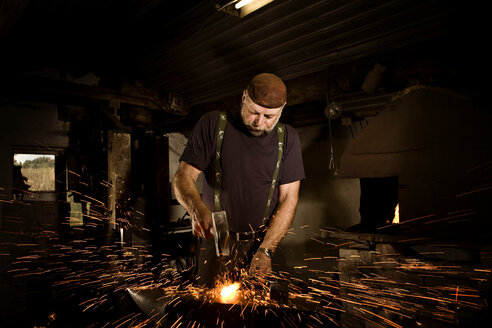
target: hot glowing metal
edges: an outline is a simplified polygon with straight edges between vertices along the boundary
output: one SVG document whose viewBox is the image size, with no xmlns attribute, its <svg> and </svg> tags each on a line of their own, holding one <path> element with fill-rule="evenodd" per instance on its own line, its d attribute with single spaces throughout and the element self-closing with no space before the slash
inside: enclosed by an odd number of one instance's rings
<svg viewBox="0 0 492 328">
<path fill-rule="evenodd" d="M 224 303 L 228 303 L 232 302 L 237 298 L 238 294 L 238 290 L 240 286 L 240 283 L 233 283 L 233 284 L 222 287 L 221 292 L 220 290 L 221 301 Z"/>
</svg>

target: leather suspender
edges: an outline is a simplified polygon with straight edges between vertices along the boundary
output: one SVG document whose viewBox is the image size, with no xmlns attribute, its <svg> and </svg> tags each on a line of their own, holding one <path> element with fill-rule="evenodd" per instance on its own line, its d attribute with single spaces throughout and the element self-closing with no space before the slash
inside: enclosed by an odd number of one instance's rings
<svg viewBox="0 0 492 328">
<path fill-rule="evenodd" d="M 227 120 L 227 116 L 226 112 L 221 112 L 220 115 L 217 136 L 215 164 L 215 178 L 214 195 L 215 211 L 221 211 L 220 200 L 221 184 L 222 170 L 220 162 L 221 151 Z M 281 123 L 277 123 L 278 141 L 278 157 L 274 173 L 263 218 L 263 223 L 265 226 L 269 219 L 268 216 L 275 187 L 282 158 L 285 134 L 285 126 Z"/>
</svg>

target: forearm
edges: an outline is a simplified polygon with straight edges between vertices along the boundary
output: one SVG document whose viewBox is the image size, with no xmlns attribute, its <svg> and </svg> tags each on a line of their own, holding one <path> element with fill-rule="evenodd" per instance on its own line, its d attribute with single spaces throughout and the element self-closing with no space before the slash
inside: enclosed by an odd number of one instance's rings
<svg viewBox="0 0 492 328">
<path fill-rule="evenodd" d="M 210 229 L 212 224 L 211 212 L 203 202 L 196 186 L 196 181 L 201 171 L 184 162 L 181 162 L 179 167 L 173 180 L 173 187 L 178 201 L 186 210 L 190 215 L 192 222 L 193 234 L 208 239 L 211 235 Z"/>
<path fill-rule="evenodd" d="M 274 252 L 289 229 L 293 220 L 298 200 L 298 194 L 300 183 L 300 181 L 296 181 L 288 184 L 281 185 L 279 188 L 279 201 L 275 212 L 271 219 L 265 236 L 259 248 L 269 249 Z M 271 272 L 271 254 L 267 251 L 259 249 L 253 257 L 250 268 L 250 273 L 253 274 L 258 271 L 261 274 L 267 274 Z"/>
<path fill-rule="evenodd" d="M 173 187 L 176 197 L 177 201 L 184 207 L 187 212 L 191 214 L 196 212 L 200 207 L 205 206 L 201 198 L 198 190 L 196 186 L 196 181 L 191 177 L 182 173 L 178 172 L 175 177 L 173 181 Z"/>
<path fill-rule="evenodd" d="M 277 209 L 271 219 L 265 236 L 262 243 L 261 243 L 260 247 L 264 248 L 268 248 L 274 251 L 286 234 L 291 225 L 295 215 L 296 208 L 298 201 L 298 197 L 297 192 L 289 194 L 290 195 L 284 199 L 281 199 Z"/>
</svg>

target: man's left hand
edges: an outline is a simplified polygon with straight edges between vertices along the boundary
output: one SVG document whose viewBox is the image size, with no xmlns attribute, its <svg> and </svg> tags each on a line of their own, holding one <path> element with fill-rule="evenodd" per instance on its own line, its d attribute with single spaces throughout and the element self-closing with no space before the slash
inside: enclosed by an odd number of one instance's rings
<svg viewBox="0 0 492 328">
<path fill-rule="evenodd" d="M 263 274 L 269 274 L 271 271 L 271 258 L 266 255 L 265 253 L 261 252 L 256 252 L 253 257 L 252 261 L 251 262 L 249 273 L 252 274 L 258 273 Z"/>
</svg>

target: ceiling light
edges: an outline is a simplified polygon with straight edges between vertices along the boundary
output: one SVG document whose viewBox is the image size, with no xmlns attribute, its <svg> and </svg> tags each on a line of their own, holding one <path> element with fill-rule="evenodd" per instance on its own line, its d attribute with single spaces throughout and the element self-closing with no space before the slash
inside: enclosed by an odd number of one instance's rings
<svg viewBox="0 0 492 328">
<path fill-rule="evenodd" d="M 238 9 L 239 9 L 248 4 L 252 2 L 254 0 L 242 0 L 240 1 L 235 4 L 235 8 Z"/>
<path fill-rule="evenodd" d="M 230 14 L 241 17 L 241 18 L 255 11 L 273 1 L 274 0 L 234 0 L 230 1 L 216 1 L 216 7 L 218 11 L 223 11 Z"/>
</svg>

